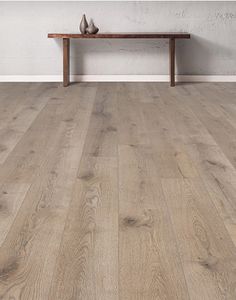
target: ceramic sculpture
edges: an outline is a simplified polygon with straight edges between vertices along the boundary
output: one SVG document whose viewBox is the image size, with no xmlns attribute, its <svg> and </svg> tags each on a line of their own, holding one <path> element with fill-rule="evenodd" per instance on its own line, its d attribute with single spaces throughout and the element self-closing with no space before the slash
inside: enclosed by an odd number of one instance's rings
<svg viewBox="0 0 236 300">
<path fill-rule="evenodd" d="M 87 22 L 85 14 L 83 14 L 82 20 L 81 20 L 79 28 L 81 33 L 84 34 L 86 34 L 86 30 L 88 27 L 88 22 Z"/>
<path fill-rule="evenodd" d="M 93 21 L 91 18 L 89 25 L 86 29 L 86 33 L 91 34 L 95 34 L 99 31 L 98 27 L 95 26 Z"/>
</svg>

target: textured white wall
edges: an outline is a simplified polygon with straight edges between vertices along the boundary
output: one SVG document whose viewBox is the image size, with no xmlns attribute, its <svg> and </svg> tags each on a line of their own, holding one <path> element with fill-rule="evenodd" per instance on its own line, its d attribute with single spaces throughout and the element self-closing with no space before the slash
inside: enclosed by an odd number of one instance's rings
<svg viewBox="0 0 236 300">
<path fill-rule="evenodd" d="M 47 39 L 47 32 L 77 32 L 82 13 L 86 13 L 88 17 L 92 17 L 102 32 L 165 31 L 189 31 L 192 35 L 192 40 L 177 41 L 177 70 L 179 74 L 206 75 L 236 75 L 236 2 L 225 2 L 220 2 L 0 2 L 0 75 L 59 75 L 62 71 L 61 59 L 62 51 L 61 42 L 57 40 Z M 101 40 L 97 41 L 88 40 L 84 41 L 73 41 L 71 47 L 71 74 L 168 74 L 168 56 L 167 41 L 137 40 Z"/>
</svg>

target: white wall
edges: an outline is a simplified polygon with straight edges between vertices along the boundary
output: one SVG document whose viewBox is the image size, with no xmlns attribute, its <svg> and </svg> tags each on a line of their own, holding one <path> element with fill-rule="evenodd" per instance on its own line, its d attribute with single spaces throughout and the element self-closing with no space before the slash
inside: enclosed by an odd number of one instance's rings
<svg viewBox="0 0 236 300">
<path fill-rule="evenodd" d="M 0 75 L 58 75 L 62 73 L 61 55 L 62 56 L 61 40 L 47 39 L 47 32 L 77 32 L 81 16 L 84 12 L 89 17 L 93 17 L 101 32 L 166 31 L 189 31 L 192 35 L 192 40 L 177 41 L 177 70 L 179 74 L 208 75 L 236 75 L 236 2 L 0 2 Z M 139 40 L 92 40 L 80 41 L 72 41 L 71 50 L 71 74 L 168 74 L 168 54 L 167 41 Z"/>
</svg>

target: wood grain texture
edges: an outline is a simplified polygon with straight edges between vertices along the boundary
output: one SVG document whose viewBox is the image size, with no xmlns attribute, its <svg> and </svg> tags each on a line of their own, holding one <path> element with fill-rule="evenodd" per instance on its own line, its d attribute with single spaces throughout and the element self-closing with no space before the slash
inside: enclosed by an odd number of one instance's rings
<svg viewBox="0 0 236 300">
<path fill-rule="evenodd" d="M 66 87 L 69 85 L 70 80 L 69 76 L 70 78 L 70 39 L 68 38 L 63 38 L 63 86 Z"/>
<path fill-rule="evenodd" d="M 199 173 L 203 179 L 206 186 L 219 213 L 235 244 L 236 244 L 236 228 L 235 224 L 236 219 L 235 210 L 236 183 L 235 178 L 236 174 L 232 159 L 234 152 L 232 152 L 230 147 L 226 148 L 220 142 L 229 132 L 226 126 L 218 131 L 221 135 L 214 130 L 211 132 L 208 121 L 210 118 L 210 122 L 218 117 L 225 118 L 225 123 L 228 124 L 234 120 L 230 114 L 233 99 L 231 94 L 232 90 L 228 88 L 228 93 L 225 92 L 225 96 L 223 99 L 218 97 L 219 89 L 216 85 L 208 85 L 204 84 L 201 90 L 194 86 L 185 87 L 185 94 L 182 93 L 182 88 L 178 91 L 173 91 L 180 104 L 187 106 L 194 112 L 193 117 L 200 116 L 197 118 L 203 122 L 197 127 L 198 136 L 204 127 L 210 131 L 205 133 L 206 141 L 201 143 L 197 139 L 195 143 L 188 143 L 185 148 L 197 168 Z M 209 91 L 210 89 L 216 93 L 215 97 L 209 97 Z M 232 128 L 232 139 L 234 136 L 235 129 Z M 226 144 L 230 143 L 231 140 L 225 141 Z M 205 97 L 204 90 L 208 90 Z M 189 95 L 191 95 L 191 102 L 190 100 Z M 214 139 L 215 133 L 216 135 L 216 139 Z M 227 148 L 227 152 L 223 151 Z M 216 119 L 216 125 L 218 122 Z M 223 89 L 224 85 L 221 86 Z"/>
<path fill-rule="evenodd" d="M 60 92 L 63 100 L 57 104 L 48 103 L 45 109 L 46 117 L 50 111 L 53 112 L 51 124 L 54 129 L 49 141 L 47 151 L 43 157 L 40 166 L 35 171 L 31 185 L 9 231 L 7 236 L 2 244 L 0 251 L 1 279 L 0 294 L 3 299 L 19 298 L 28 299 L 47 299 L 51 281 L 47 279 L 52 278 L 55 262 L 55 252 L 58 251 L 63 231 L 71 193 L 72 189 L 71 184 L 74 184 L 82 150 L 95 93 L 95 89 L 86 88 L 86 89 L 81 88 L 74 94 L 72 89 L 65 96 Z M 36 123 L 35 127 L 31 129 L 35 132 L 36 128 L 43 130 L 42 123 Z M 70 98 L 70 106 L 66 105 Z M 80 101 L 78 101 L 78 93 L 80 96 Z M 43 289 L 37 287 L 43 285 Z M 47 131 L 47 126 L 43 129 Z"/>
<path fill-rule="evenodd" d="M 111 39 L 132 39 L 136 38 L 140 39 L 141 38 L 146 39 L 167 38 L 182 38 L 187 39 L 191 38 L 189 33 L 176 32 L 164 32 L 162 33 L 108 33 L 88 34 L 83 34 L 63 33 L 50 33 L 48 34 L 48 38 L 73 38 L 88 39 L 92 39 L 96 38 L 97 39 L 102 38 L 102 39 L 106 38 Z"/>
<path fill-rule="evenodd" d="M 51 89 L 48 89 L 47 85 L 40 84 L 33 86 L 28 83 L 28 87 L 27 84 L 22 92 L 22 85 L 14 89 L 15 93 L 9 93 L 9 96 L 7 96 L 1 106 L 2 110 L 0 119 L 1 123 L 0 128 L 0 163 L 1 165 L 14 148 L 18 142 L 27 130 L 48 101 L 48 91 Z M 24 95 L 22 98 L 22 94 Z"/>
<path fill-rule="evenodd" d="M 170 65 L 170 83 L 171 87 L 174 87 L 175 85 L 175 40 L 174 38 L 170 38 L 169 41 L 169 55 L 170 59 L 169 57 Z"/>
<path fill-rule="evenodd" d="M 116 90 L 116 85 L 111 85 L 101 84 L 97 91 L 96 100 L 92 114 L 80 166 L 74 186 L 73 193 L 62 242 L 53 279 L 51 293 L 51 298 L 62 299 L 118 299 L 118 214 L 117 141 L 117 131 L 115 127 L 116 113 L 116 93 L 112 92 Z"/>
<path fill-rule="evenodd" d="M 156 152 L 144 146 L 120 145 L 119 150 L 119 217 L 120 221 L 119 240 L 119 268 L 120 272 L 119 283 L 120 299 L 161 299 L 189 299 L 188 293 L 176 242 L 164 197 L 153 158 Z"/>
<path fill-rule="evenodd" d="M 6 84 L 0 83 L 0 299 L 47 300 L 148 300 L 152 299 L 167 300 L 236 300 L 236 185 L 235 152 L 236 120 L 236 87 L 234 83 L 221 84 L 209 83 L 178 85 L 174 90 L 164 83 L 85 83 L 75 84 L 66 89 L 55 83 L 42 84 L 38 83 Z"/>
<path fill-rule="evenodd" d="M 200 180 L 188 179 L 163 179 L 162 184 L 171 217 L 179 246 L 179 250 L 191 299 L 235 299 L 236 278 L 235 276 L 236 268 L 236 256 L 235 247 L 226 230 L 223 223 L 204 186 Z"/>
</svg>

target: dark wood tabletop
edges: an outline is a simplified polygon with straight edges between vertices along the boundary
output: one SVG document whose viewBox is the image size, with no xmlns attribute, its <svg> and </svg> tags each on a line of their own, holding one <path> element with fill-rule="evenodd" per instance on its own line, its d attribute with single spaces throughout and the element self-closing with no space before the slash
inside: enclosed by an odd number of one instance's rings
<svg viewBox="0 0 236 300">
<path fill-rule="evenodd" d="M 161 32 L 159 33 L 107 33 L 89 34 L 85 34 L 65 33 L 50 33 L 48 34 L 48 38 L 68 38 L 89 39 L 94 39 L 92 38 L 101 39 L 135 39 L 135 38 L 139 39 L 143 38 L 144 39 L 156 39 L 160 38 L 161 39 L 165 38 L 168 39 L 172 38 L 176 39 L 180 38 L 181 39 L 188 39 L 190 38 L 190 34 L 185 32 Z"/>
</svg>

